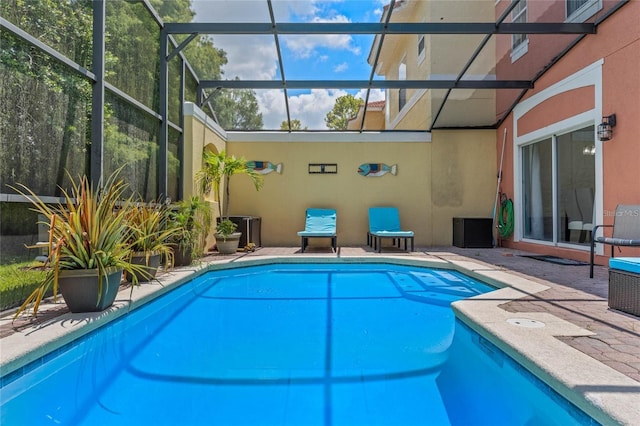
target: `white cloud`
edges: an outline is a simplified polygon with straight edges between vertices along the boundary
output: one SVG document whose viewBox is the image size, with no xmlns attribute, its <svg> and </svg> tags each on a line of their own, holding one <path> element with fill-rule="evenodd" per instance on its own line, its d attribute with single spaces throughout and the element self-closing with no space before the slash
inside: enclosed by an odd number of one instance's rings
<svg viewBox="0 0 640 426">
<path fill-rule="evenodd" d="M 192 8 L 197 14 L 192 22 L 269 22 L 270 20 L 267 4 L 264 0 L 241 0 L 237 1 L 221 0 L 192 0 Z"/>
<path fill-rule="evenodd" d="M 227 55 L 228 63 L 223 67 L 225 79 L 234 79 L 237 75 L 240 79 L 259 80 L 270 80 L 276 77 L 277 69 L 277 54 L 274 42 L 272 36 L 214 36 L 214 43 L 215 47 L 224 49 Z"/>
<path fill-rule="evenodd" d="M 310 35 L 294 35 L 282 37 L 284 44 L 299 58 L 308 58 L 315 54 L 318 48 L 347 51 L 355 55 L 361 55 L 361 49 L 353 43 L 353 38 L 347 34 L 314 34 Z M 342 15 L 336 15 L 330 18 L 323 18 L 316 16 L 311 19 L 310 22 L 317 23 L 338 23 L 351 22 L 348 18 Z"/>
<path fill-rule="evenodd" d="M 237 77 L 246 80 L 274 80 L 278 74 L 277 55 L 273 35 L 243 35 L 229 36 L 215 35 L 213 45 L 226 51 L 228 62 L 224 67 L 224 78 L 231 79 Z M 317 62 L 330 63 L 334 60 L 333 68 L 325 70 L 318 78 L 331 80 L 330 72 L 342 72 L 343 77 L 355 71 L 354 63 L 350 62 L 354 55 L 361 55 L 361 47 L 356 44 L 352 36 L 337 34 L 319 34 L 315 35 L 280 35 L 279 40 L 284 53 L 286 48 L 299 58 L 311 58 Z M 193 0 L 193 7 L 197 14 L 193 22 L 270 22 L 267 4 L 264 0 L 251 1 L 245 0 Z M 343 0 L 329 1 L 273 0 L 273 9 L 277 22 L 351 22 L 350 18 L 342 13 L 336 12 Z M 323 119 L 333 107 L 338 97 L 348 93 L 343 90 L 314 89 L 307 93 L 290 96 L 289 105 L 291 118 L 300 120 L 303 126 L 313 130 L 327 129 Z M 279 90 L 257 90 L 256 95 L 263 118 L 264 129 L 279 129 L 282 121 L 286 119 L 286 110 L 283 92 Z M 369 102 L 384 99 L 384 91 L 376 90 L 370 93 Z M 363 7 L 371 6 L 371 13 L 380 13 L 381 9 L 376 10 L 377 4 L 363 2 Z M 355 96 L 365 99 L 366 90 L 362 90 Z M 291 73 L 285 69 L 285 74 L 290 78 Z"/>
<path fill-rule="evenodd" d="M 372 89 L 370 92 L 368 101 L 371 102 L 379 101 L 385 99 L 385 91 L 380 89 Z M 355 96 L 354 94 L 355 97 L 363 99 L 363 100 L 366 99 L 366 89 L 361 89 Z"/>
<path fill-rule="evenodd" d="M 343 62 L 343 63 L 336 65 L 333 69 L 334 72 L 339 73 L 346 71 L 349 67 L 349 65 L 347 62 Z"/>
<path fill-rule="evenodd" d="M 282 37 L 285 45 L 297 58 L 308 58 L 316 54 L 319 48 L 324 48 L 334 50 L 345 50 L 350 52 L 355 55 L 361 55 L 361 49 L 353 44 L 352 37 L 348 35 L 336 34 L 318 34 L 316 35 L 293 35 Z"/>
<path fill-rule="evenodd" d="M 284 13 L 286 9 L 286 15 L 292 15 L 304 18 L 307 17 L 314 16 L 320 12 L 319 8 L 316 5 L 316 1 L 305 1 L 294 0 L 290 1 L 274 1 L 274 11 L 280 11 Z"/>
<path fill-rule="evenodd" d="M 346 92 L 339 90 L 333 90 L 315 89 L 308 94 L 304 94 L 296 96 L 290 98 L 290 103 L 291 117 L 300 120 L 303 127 L 307 127 L 310 129 L 327 129 L 324 119 L 326 115 L 334 106 L 337 98 L 346 94 Z"/>
<path fill-rule="evenodd" d="M 301 121 L 303 128 L 307 127 L 311 130 L 318 130 L 327 129 L 323 119 L 329 111 L 333 108 L 338 97 L 347 94 L 347 92 L 340 90 L 313 89 L 310 93 L 290 96 L 289 103 L 290 113 L 291 119 L 297 119 Z M 282 121 L 286 120 L 286 110 L 283 93 L 274 89 L 273 91 L 264 91 L 257 94 L 260 110 L 263 115 L 264 129 L 279 129 Z"/>
<path fill-rule="evenodd" d="M 224 78 L 231 79 L 237 76 L 241 79 L 273 79 L 277 74 L 277 55 L 273 35 L 213 35 L 214 45 L 227 53 L 228 62 L 224 67 Z M 270 22 L 268 11 L 265 1 L 240 1 L 194 0 L 193 7 L 196 12 L 195 22 Z M 281 46 L 285 46 L 290 49 L 294 56 L 304 59 L 317 55 L 318 48 L 349 52 L 354 55 L 361 55 L 361 48 L 353 44 L 352 36 L 337 34 L 319 34 L 317 35 L 280 35 Z M 292 16 L 301 17 L 308 22 L 350 22 L 346 16 L 334 13 L 328 18 L 317 16 L 320 11 L 315 5 L 315 1 L 277 1 L 273 3 L 275 13 L 279 22 L 290 22 L 295 20 Z M 323 52 L 317 59 L 321 62 L 326 62 L 330 57 Z"/>
<path fill-rule="evenodd" d="M 296 119 L 300 120 L 303 128 L 307 127 L 311 130 L 327 130 L 324 118 L 329 111 L 333 108 L 338 97 L 346 95 L 347 91 L 339 90 L 313 89 L 310 93 L 290 96 L 289 103 L 290 113 L 291 119 Z M 276 90 L 258 92 L 257 95 L 260 110 L 263 115 L 264 128 L 271 130 L 280 128 L 280 124 L 286 119 L 286 110 L 283 92 Z M 385 95 L 383 90 L 376 89 L 370 92 L 369 102 L 372 102 L 385 99 Z M 362 89 L 355 96 L 364 100 L 366 96 L 366 89 Z"/>
<path fill-rule="evenodd" d="M 262 113 L 264 126 L 265 129 L 271 130 L 280 128 L 280 123 L 286 119 L 286 110 L 285 108 L 283 92 L 278 90 L 259 91 L 256 96 L 258 103 L 260 112 Z"/>
<path fill-rule="evenodd" d="M 277 69 L 277 56 L 273 36 L 269 35 L 213 35 L 214 47 L 223 49 L 227 53 L 228 63 L 223 67 L 224 73 L 224 78 L 232 79 L 237 76 L 241 79 L 274 79 Z M 192 6 L 196 14 L 193 22 L 270 22 L 267 4 L 264 0 L 243 0 L 239 1 L 217 0 L 192 0 Z"/>
</svg>

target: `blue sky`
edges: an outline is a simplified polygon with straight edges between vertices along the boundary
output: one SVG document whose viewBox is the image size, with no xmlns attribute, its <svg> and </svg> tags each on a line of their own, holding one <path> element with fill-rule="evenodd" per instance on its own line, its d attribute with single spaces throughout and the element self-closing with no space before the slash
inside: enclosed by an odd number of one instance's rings
<svg viewBox="0 0 640 426">
<path fill-rule="evenodd" d="M 349 35 L 317 35 L 293 36 L 279 37 L 286 80 L 311 79 L 339 80 L 352 79 L 369 79 L 371 70 L 367 60 L 374 35 L 353 36 Z M 273 0 L 273 7 L 277 22 L 379 22 L 383 4 L 387 3 L 380 0 L 344 0 L 324 1 L 302 0 Z M 226 78 L 266 80 L 281 79 L 273 36 L 248 36 L 214 36 L 214 44 L 226 51 L 229 61 L 224 70 Z M 193 8 L 196 13 L 195 22 L 270 22 L 266 0 L 193 0 Z M 301 120 L 302 124 L 310 129 L 325 129 L 324 117 L 334 106 L 336 98 L 348 93 L 342 90 L 323 90 L 299 91 L 290 93 L 290 103 L 291 117 Z M 278 128 L 286 116 L 284 100 L 281 92 L 261 90 L 256 92 L 266 129 Z M 369 96 L 371 101 L 383 99 L 383 92 L 377 91 Z M 349 91 L 354 95 L 365 98 L 365 91 Z"/>
</svg>

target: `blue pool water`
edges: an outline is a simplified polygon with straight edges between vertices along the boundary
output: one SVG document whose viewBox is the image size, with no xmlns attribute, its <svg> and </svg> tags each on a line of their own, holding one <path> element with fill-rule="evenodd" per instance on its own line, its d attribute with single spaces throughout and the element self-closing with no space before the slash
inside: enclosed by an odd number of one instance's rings
<svg viewBox="0 0 640 426">
<path fill-rule="evenodd" d="M 455 319 L 449 303 L 493 289 L 456 272 L 377 264 L 339 264 L 299 265 L 282 264 L 210 272 L 84 338 L 64 351 L 3 386 L 0 425 L 13 425 L 361 425 L 551 425 L 596 424 L 593 420 L 565 401 L 480 336 Z"/>
</svg>

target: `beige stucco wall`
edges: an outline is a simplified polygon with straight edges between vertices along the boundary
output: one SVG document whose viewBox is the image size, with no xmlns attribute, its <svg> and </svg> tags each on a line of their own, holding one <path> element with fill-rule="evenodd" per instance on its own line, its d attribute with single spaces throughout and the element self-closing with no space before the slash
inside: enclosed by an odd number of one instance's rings
<svg viewBox="0 0 640 426">
<path fill-rule="evenodd" d="M 394 120 L 390 124 L 389 129 L 400 130 L 423 129 L 429 129 L 431 125 L 431 99 L 424 90 L 417 91 L 413 91 L 408 91 L 408 95 L 407 103 L 401 112 L 395 114 Z M 397 101 L 396 99 L 395 109 L 397 112 Z"/>
<path fill-rule="evenodd" d="M 256 142 L 229 143 L 229 152 L 250 160 L 266 160 L 276 163 L 283 162 L 283 174 L 266 174 L 264 187 L 260 193 L 256 193 L 249 180 L 240 176 L 234 178 L 232 190 L 234 198 L 231 202 L 230 208 L 234 213 L 261 216 L 263 227 L 262 231 L 263 245 L 298 245 L 300 240 L 295 233 L 304 228 L 305 209 L 309 207 L 336 208 L 338 216 L 338 245 L 361 245 L 366 243 L 366 234 L 368 227 L 367 210 L 369 206 L 382 205 L 394 205 L 400 209 L 402 225 L 416 232 L 416 243 L 425 244 L 428 240 L 428 230 L 422 218 L 429 215 L 428 200 L 430 189 L 430 176 L 427 165 L 431 163 L 429 143 L 405 143 L 289 142 L 274 143 Z M 361 164 L 370 162 L 398 166 L 398 174 L 394 176 L 389 173 L 380 177 L 363 177 L 356 172 Z M 336 163 L 338 168 L 338 174 L 308 174 L 308 163 Z"/>
<path fill-rule="evenodd" d="M 432 217 L 431 225 L 434 245 L 452 245 L 452 217 L 492 217 L 497 181 L 495 130 L 455 130 L 451 131 L 434 131 L 432 138 L 431 197 L 430 201 Z"/>
<path fill-rule="evenodd" d="M 183 187 L 183 198 L 186 199 L 194 195 L 202 195 L 208 202 L 214 218 L 218 216 L 218 201 L 216 200 L 213 192 L 206 194 L 199 194 L 200 191 L 197 184 L 197 173 L 202 167 L 202 153 L 205 147 L 215 152 L 220 152 L 226 148 L 226 143 L 221 133 L 221 129 L 217 132 L 213 130 L 217 126 L 199 110 L 194 116 L 192 108 L 193 104 L 188 104 L 189 111 L 185 111 L 184 120 L 184 154 Z M 204 242 L 205 247 L 210 247 L 216 242 L 213 236 L 214 226 L 211 226 L 211 229 Z"/>
<path fill-rule="evenodd" d="M 296 233 L 304 228 L 305 209 L 311 207 L 336 208 L 338 216 L 338 245 L 365 245 L 368 226 L 367 212 L 370 206 L 392 205 L 399 207 L 403 228 L 414 230 L 417 246 L 452 245 L 452 217 L 491 217 L 496 181 L 495 158 L 495 131 L 442 131 L 432 134 L 432 142 L 386 142 L 274 141 L 233 141 L 225 143 L 227 152 L 246 159 L 283 164 L 282 175 L 275 172 L 265 175 L 263 190 L 257 192 L 248 177 L 240 175 L 231 178 L 230 211 L 232 215 L 258 216 L 262 218 L 262 243 L 266 246 L 295 246 L 301 243 Z M 185 168 L 188 176 L 194 176 L 200 162 L 197 155 L 207 143 L 215 144 L 218 149 L 223 149 L 224 141 L 198 119 L 190 117 L 185 122 L 185 147 L 192 145 L 194 155 Z M 362 163 L 382 163 L 399 167 L 396 177 L 389 173 L 380 177 L 363 177 L 356 172 Z M 338 167 L 338 174 L 308 174 L 308 163 L 335 163 Z M 328 244 L 319 239 L 310 244 Z"/>
<path fill-rule="evenodd" d="M 387 34 L 377 64 L 376 73 L 391 81 L 399 78 L 399 67 L 404 58 L 406 66 L 406 79 L 411 80 L 454 78 L 466 64 L 475 49 L 483 42 L 484 34 L 469 34 L 453 36 L 449 34 L 428 34 L 424 36 L 425 47 L 423 57 L 419 57 L 418 46 L 420 34 Z M 449 97 L 447 107 L 440 112 L 438 123 L 439 127 L 481 126 L 495 119 L 495 90 L 471 90 L 455 89 L 450 92 L 445 89 L 426 90 L 422 89 L 407 89 L 406 94 L 407 105 L 399 112 L 399 91 L 396 89 L 386 90 L 388 109 L 386 129 L 431 129 L 432 113 L 437 112 L 445 96 Z M 477 0 L 472 2 L 397 2 L 391 18 L 391 22 L 439 22 L 443 23 L 464 22 L 490 22 L 494 20 L 494 0 Z M 483 49 L 483 54 L 476 58 L 466 71 L 464 78 L 483 79 L 492 76 L 495 72 L 494 38 Z M 369 56 L 369 63 L 373 66 L 373 56 Z M 413 114 L 420 119 L 408 117 Z M 375 41 L 373 47 L 378 46 Z"/>
<path fill-rule="evenodd" d="M 364 125 L 364 130 L 385 130 L 385 114 L 384 109 L 375 109 L 367 108 Z M 350 120 L 347 125 L 347 130 L 360 130 L 362 122 L 363 108 L 361 106 L 356 117 Z"/>
</svg>

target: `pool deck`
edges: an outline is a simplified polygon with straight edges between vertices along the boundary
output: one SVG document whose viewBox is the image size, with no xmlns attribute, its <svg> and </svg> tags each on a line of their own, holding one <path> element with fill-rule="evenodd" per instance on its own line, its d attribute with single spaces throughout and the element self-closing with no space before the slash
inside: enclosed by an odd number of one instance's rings
<svg viewBox="0 0 640 426">
<path fill-rule="evenodd" d="M 300 247 L 275 247 L 259 248 L 254 252 L 223 256 L 210 253 L 200 264 L 160 274 L 158 282 L 135 288 L 129 302 L 130 289 L 122 289 L 116 304 L 105 313 L 89 314 L 70 314 L 62 302 L 42 304 L 39 319 L 20 319 L 12 323 L 11 316 L 0 317 L 0 360 L 2 375 L 20 368 L 27 361 L 38 359 L 53 344 L 66 344 L 87 330 L 99 327 L 111 315 L 124 315 L 129 305 L 137 306 L 160 292 L 168 291 L 172 283 L 187 279 L 194 272 L 210 264 L 227 264 L 260 262 L 278 258 L 309 259 L 387 258 L 400 261 L 421 262 L 461 269 L 475 277 L 506 288 L 454 304 L 457 315 L 488 339 L 533 371 L 555 389 L 603 424 L 637 424 L 640 417 L 640 318 L 610 309 L 607 305 L 608 271 L 607 267 L 595 266 L 594 279 L 589 279 L 589 265 L 561 265 L 523 257 L 527 253 L 504 248 L 482 249 L 466 249 L 454 247 L 417 248 L 413 254 L 386 247 L 381 255 L 365 247 L 339 247 L 337 253 L 325 248 L 309 248 L 306 253 L 300 253 Z"/>
</svg>

